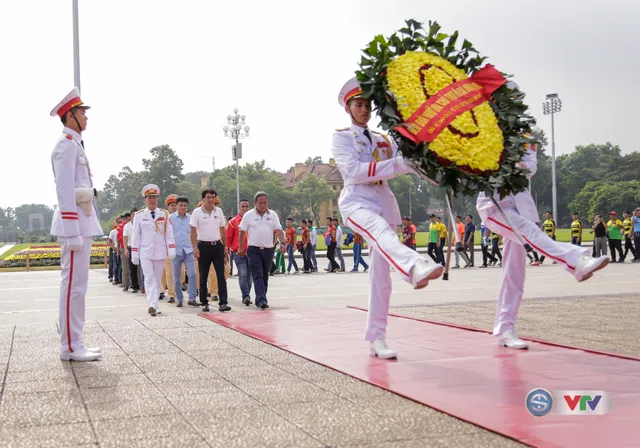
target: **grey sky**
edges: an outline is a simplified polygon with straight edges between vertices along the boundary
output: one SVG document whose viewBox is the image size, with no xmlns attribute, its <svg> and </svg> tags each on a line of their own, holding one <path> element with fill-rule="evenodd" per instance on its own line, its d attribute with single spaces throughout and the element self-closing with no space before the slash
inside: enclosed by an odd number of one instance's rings
<svg viewBox="0 0 640 448">
<path fill-rule="evenodd" d="M 557 153 L 567 153 L 577 144 L 614 142 L 626 153 L 638 149 L 636 104 L 640 104 L 640 91 L 634 79 L 640 67 L 638 54 L 640 1 L 571 1 L 565 0 L 525 2 L 516 0 L 418 1 L 349 0 L 316 2 L 243 0 L 238 2 L 133 0 L 80 1 L 82 98 L 90 105 L 89 125 L 84 137 L 96 184 L 100 189 L 108 177 L 127 165 L 138 171 L 151 146 L 167 143 L 174 148 L 185 163 L 185 172 L 211 168 L 211 156 L 215 156 L 218 168 L 231 163 L 230 141 L 222 134 L 225 118 L 235 106 L 246 116 L 253 135 L 244 142 L 244 163 L 265 158 L 269 167 L 282 171 L 312 155 L 329 159 L 332 129 L 348 125 L 348 117 L 337 104 L 337 92 L 357 68 L 361 50 L 377 33 L 387 35 L 403 26 L 403 19 L 438 20 L 447 34 L 458 30 L 501 71 L 514 74 L 541 128 L 550 133 L 550 121 L 540 110 L 546 93 L 558 92 L 563 101 L 563 110 L 556 118 Z M 3 67 L 0 85 L 3 169 L 0 178 L 0 206 L 15 206 L 25 203 L 57 203 L 49 156 L 62 125 L 48 113 L 73 86 L 71 0 L 3 1 L 0 7 L 0 57 Z"/>
</svg>

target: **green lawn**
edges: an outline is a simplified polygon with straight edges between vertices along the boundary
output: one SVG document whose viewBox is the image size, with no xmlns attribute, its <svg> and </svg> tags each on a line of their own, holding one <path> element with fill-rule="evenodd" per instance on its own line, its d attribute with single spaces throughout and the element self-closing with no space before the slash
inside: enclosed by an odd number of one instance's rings
<svg viewBox="0 0 640 448">
<path fill-rule="evenodd" d="M 556 240 L 560 242 L 564 242 L 571 243 L 570 229 L 556 229 Z M 428 247 L 428 232 L 418 232 L 416 238 L 418 247 Z M 317 250 L 322 251 L 326 250 L 326 246 L 324 242 L 324 238 L 319 233 L 317 241 Z M 587 230 L 583 230 L 583 242 L 593 242 L 593 235 Z M 481 241 L 480 232 L 478 229 L 475 234 L 474 241 L 476 245 L 480 245 Z M 351 244 L 349 248 L 353 247 Z"/>
</svg>

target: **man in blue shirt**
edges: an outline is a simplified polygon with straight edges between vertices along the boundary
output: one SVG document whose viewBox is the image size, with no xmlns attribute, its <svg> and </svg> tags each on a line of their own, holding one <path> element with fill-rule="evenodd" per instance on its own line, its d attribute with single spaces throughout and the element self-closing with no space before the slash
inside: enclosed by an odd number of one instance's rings
<svg viewBox="0 0 640 448">
<path fill-rule="evenodd" d="M 474 267 L 474 239 L 476 228 L 473 222 L 473 217 L 470 215 L 466 215 L 466 220 L 464 238 L 463 246 L 467 252 L 468 257 L 470 261 L 465 267 Z"/>
<path fill-rule="evenodd" d="M 178 197 L 176 201 L 177 203 L 177 211 L 169 216 L 173 227 L 176 249 L 176 256 L 172 261 L 172 267 L 173 279 L 177 301 L 177 307 L 183 307 L 183 293 L 180 282 L 181 276 L 181 266 L 184 262 L 188 280 L 188 304 L 192 306 L 200 306 L 196 299 L 197 290 L 195 268 L 195 261 L 193 251 L 193 247 L 190 238 L 191 229 L 190 224 L 190 215 L 187 211 L 188 205 L 188 199 L 185 197 Z"/>
<path fill-rule="evenodd" d="M 634 214 L 632 218 L 633 225 L 634 239 L 634 245 L 636 249 L 636 257 L 632 262 L 640 262 L 640 206 L 634 209 Z"/>
</svg>

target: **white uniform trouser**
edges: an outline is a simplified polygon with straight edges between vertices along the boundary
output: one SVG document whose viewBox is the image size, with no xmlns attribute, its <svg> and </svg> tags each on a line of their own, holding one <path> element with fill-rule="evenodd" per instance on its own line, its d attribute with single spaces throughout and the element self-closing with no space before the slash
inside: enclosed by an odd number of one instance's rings
<svg viewBox="0 0 640 448">
<path fill-rule="evenodd" d="M 61 351 L 72 352 L 80 350 L 84 347 L 83 330 L 85 319 L 85 297 L 88 286 L 88 278 L 90 263 L 90 257 L 92 245 L 92 238 L 84 238 L 82 249 L 74 252 L 62 251 L 61 256 L 61 281 L 59 305 L 59 319 L 60 347 Z"/>
<path fill-rule="evenodd" d="M 370 287 L 368 319 L 365 340 L 372 341 L 386 336 L 388 311 L 392 286 L 390 271 L 391 265 L 402 276 L 405 281 L 410 282 L 411 278 L 411 272 L 416 263 L 424 258 L 415 251 L 401 243 L 396 233 L 389 223 L 381 216 L 368 209 L 358 209 L 351 214 L 347 221 L 351 227 L 367 240 L 369 247 L 370 269 L 369 267 Z"/>
<path fill-rule="evenodd" d="M 145 290 L 148 306 L 153 308 L 157 311 L 159 310 L 159 306 L 158 302 L 160 293 L 162 289 L 161 282 L 166 260 L 140 260 L 144 275 Z"/>
<path fill-rule="evenodd" d="M 485 226 L 493 232 L 502 235 L 505 241 L 503 255 L 503 283 L 500 293 L 494 326 L 493 335 L 499 335 L 514 328 L 517 318 L 517 313 L 524 293 L 526 251 L 500 213 L 496 210 L 484 220 Z M 562 264 L 567 271 L 574 274 L 577 260 L 589 251 L 578 246 L 554 241 L 550 238 L 534 223 L 520 215 L 515 209 L 502 206 L 505 212 L 524 238 L 532 247 L 537 252 Z"/>
</svg>

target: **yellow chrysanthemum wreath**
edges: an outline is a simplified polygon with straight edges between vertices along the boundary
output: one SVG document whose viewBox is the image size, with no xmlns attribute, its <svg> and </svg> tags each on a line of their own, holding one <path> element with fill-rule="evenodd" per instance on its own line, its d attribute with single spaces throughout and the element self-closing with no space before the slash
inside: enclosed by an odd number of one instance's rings
<svg viewBox="0 0 640 448">
<path fill-rule="evenodd" d="M 526 114 L 527 106 L 522 103 L 523 92 L 503 86 L 492 92 L 489 99 L 458 115 L 431 139 L 422 142 L 407 137 L 407 132 L 398 132 L 410 124 L 412 116 L 431 98 L 455 87 L 460 81 L 469 80 L 479 70 L 485 59 L 479 56 L 471 44 L 465 40 L 460 50 L 455 49 L 458 33 L 449 36 L 439 32 L 440 25 L 430 22 L 429 33 L 425 33 L 420 23 L 409 19 L 407 26 L 388 38 L 377 36 L 365 50 L 357 75 L 365 95 L 373 100 L 383 128 L 388 130 L 398 143 L 403 155 L 416 161 L 426 175 L 457 193 L 470 194 L 500 188 L 504 194 L 524 190 L 529 183 L 522 170 L 516 166 L 523 152 L 523 146 L 527 141 L 523 134 L 530 133 L 535 120 Z"/>
</svg>

